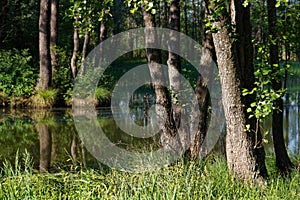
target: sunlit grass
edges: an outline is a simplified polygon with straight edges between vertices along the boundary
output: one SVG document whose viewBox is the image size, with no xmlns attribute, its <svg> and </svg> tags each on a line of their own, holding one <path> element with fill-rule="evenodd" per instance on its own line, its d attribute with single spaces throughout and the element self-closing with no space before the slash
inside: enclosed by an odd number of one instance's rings
<svg viewBox="0 0 300 200">
<path fill-rule="evenodd" d="M 84 169 L 78 168 L 72 171 L 66 171 L 62 169 L 55 173 L 45 173 L 41 174 L 32 169 L 32 165 L 29 161 L 28 156 L 24 156 L 22 162 L 26 164 L 20 168 L 20 164 L 17 160 L 14 167 L 6 163 L 1 171 L 0 184 L 0 199 L 297 199 L 300 192 L 300 172 L 296 170 L 293 171 L 290 178 L 280 177 L 274 170 L 270 169 L 271 175 L 266 186 L 252 186 L 235 181 L 231 174 L 228 172 L 225 159 L 217 157 L 215 158 L 211 157 L 201 162 L 188 162 L 180 161 L 172 166 L 151 172 L 137 173 L 124 172 L 106 168 L 94 169 Z"/>
</svg>

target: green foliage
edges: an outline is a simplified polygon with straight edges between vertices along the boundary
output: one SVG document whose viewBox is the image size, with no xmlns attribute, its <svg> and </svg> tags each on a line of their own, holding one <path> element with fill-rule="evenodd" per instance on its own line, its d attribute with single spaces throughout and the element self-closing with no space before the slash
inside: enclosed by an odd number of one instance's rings
<svg viewBox="0 0 300 200">
<path fill-rule="evenodd" d="M 96 90 L 95 94 L 95 98 L 101 103 L 105 102 L 109 102 L 112 94 L 111 95 L 111 91 L 110 91 L 105 88 L 101 87 L 97 87 Z"/>
<path fill-rule="evenodd" d="M 46 90 L 37 90 L 35 96 L 34 94 L 31 98 L 31 103 L 29 104 L 33 107 L 40 108 L 50 108 L 54 105 L 58 92 L 58 90 L 56 89 L 50 89 Z"/>
<path fill-rule="evenodd" d="M 71 74 L 70 60 L 70 56 L 64 48 L 61 48 L 57 47 L 54 49 L 57 54 L 59 58 L 58 68 L 57 69 L 53 69 L 52 86 L 52 87 L 57 89 L 58 91 L 57 98 L 57 102 L 63 105 L 63 101 L 67 103 L 71 101 L 72 97 L 73 82 Z"/>
<path fill-rule="evenodd" d="M 283 80 L 284 75 L 286 70 L 290 67 L 285 65 L 281 66 L 277 64 L 272 67 L 269 63 L 269 52 L 267 51 L 269 48 L 269 43 L 256 42 L 254 45 L 257 50 L 257 54 L 255 66 L 255 71 L 254 73 L 255 77 L 254 88 L 250 91 L 247 89 L 243 89 L 242 94 L 243 96 L 252 95 L 256 95 L 256 98 L 254 102 L 252 102 L 249 108 L 246 109 L 249 114 L 249 118 L 255 117 L 257 120 L 257 122 L 261 122 L 265 119 L 272 115 L 272 113 L 277 110 L 281 112 L 277 106 L 276 102 L 285 95 L 286 89 L 282 88 L 278 90 L 274 90 L 271 83 L 275 80 Z M 256 130 L 250 130 L 250 125 L 247 125 L 246 130 L 256 132 L 257 134 L 258 128 L 256 126 Z M 268 142 L 264 137 L 263 141 L 266 143 Z M 269 133 L 265 131 L 264 136 L 265 136 Z"/>
<path fill-rule="evenodd" d="M 155 1 L 147 0 L 126 0 L 126 3 L 129 8 L 130 8 L 130 12 L 131 14 L 135 14 L 144 4 L 146 9 L 147 13 L 149 10 L 153 15 L 156 14 L 157 10 L 157 5 L 155 5 Z"/>
<path fill-rule="evenodd" d="M 28 51 L 29 50 L 24 50 L 20 51 L 15 49 L 6 51 L 2 50 L 0 52 L 0 91 L 8 96 L 25 97 L 29 97 L 33 93 L 37 78 L 37 69 L 31 66 L 30 63 L 32 58 Z"/>
</svg>

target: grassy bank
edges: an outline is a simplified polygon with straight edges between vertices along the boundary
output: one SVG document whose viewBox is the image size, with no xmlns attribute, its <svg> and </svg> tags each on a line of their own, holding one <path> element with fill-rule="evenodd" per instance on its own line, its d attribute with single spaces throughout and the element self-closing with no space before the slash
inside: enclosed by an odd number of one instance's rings
<svg viewBox="0 0 300 200">
<path fill-rule="evenodd" d="M 147 172 L 138 174 L 106 169 L 80 169 L 79 167 L 70 171 L 60 170 L 54 173 L 39 173 L 31 168 L 30 162 L 25 157 L 25 168 L 21 168 L 17 162 L 17 167 L 12 167 L 8 164 L 1 170 L 0 187 L 0 199 L 295 199 L 299 198 L 300 190 L 300 174 L 299 170 L 294 170 L 290 178 L 285 178 L 278 176 L 270 166 L 269 166 L 270 176 L 266 187 L 245 185 L 234 180 L 232 176 L 228 173 L 226 163 L 224 158 L 207 159 L 201 162 L 188 162 L 190 163 L 178 162 L 176 165 L 153 172 Z M 273 164 L 269 161 L 269 165 Z"/>
</svg>

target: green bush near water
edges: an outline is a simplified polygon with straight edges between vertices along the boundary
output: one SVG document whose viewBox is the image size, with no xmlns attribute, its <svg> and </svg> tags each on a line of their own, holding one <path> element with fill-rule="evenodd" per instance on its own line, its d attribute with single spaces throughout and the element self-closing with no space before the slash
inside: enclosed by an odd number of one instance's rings
<svg viewBox="0 0 300 200">
<path fill-rule="evenodd" d="M 209 158 L 200 162 L 186 162 L 180 161 L 175 165 L 151 172 L 135 173 L 123 172 L 111 169 L 84 169 L 78 168 L 73 171 L 67 171 L 61 170 L 55 173 L 49 173 L 41 174 L 33 170 L 27 157 L 23 158 L 25 166 L 21 171 L 18 160 L 14 167 L 6 163 L 2 169 L 0 177 L 0 199 L 273 199 L 298 199 L 300 192 L 300 174 L 299 170 L 294 170 L 289 178 L 280 176 L 273 171 L 275 170 L 268 166 L 270 172 L 272 173 L 265 186 L 253 186 L 241 183 L 235 180 L 229 172 L 224 158 Z M 270 164 L 271 158 L 267 158 L 269 166 Z"/>
</svg>

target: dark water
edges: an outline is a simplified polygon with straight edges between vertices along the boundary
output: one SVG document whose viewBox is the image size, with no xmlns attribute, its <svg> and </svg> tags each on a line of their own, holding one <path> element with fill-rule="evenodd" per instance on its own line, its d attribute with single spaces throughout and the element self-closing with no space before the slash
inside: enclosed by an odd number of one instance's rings
<svg viewBox="0 0 300 200">
<path fill-rule="evenodd" d="M 33 159 L 35 169 L 41 166 L 47 167 L 49 165 L 53 168 L 79 165 L 96 167 L 100 164 L 89 154 L 77 133 L 74 123 L 71 109 L 52 109 L 51 111 L 41 110 L 8 110 L 2 109 L 0 112 L 0 164 L 7 160 L 13 162 L 18 151 L 21 156 L 26 150 Z M 123 132 L 116 124 L 112 118 L 110 109 L 97 109 L 98 122 L 105 133 L 110 140 L 122 148 L 129 148 L 133 150 L 152 148 L 157 144 L 158 138 L 153 137 L 145 139 L 138 139 Z M 300 155 L 300 141 L 299 137 L 300 123 L 300 109 L 297 101 L 289 101 L 289 104 L 285 106 L 284 113 L 284 132 L 285 140 L 288 150 L 291 155 Z M 130 126 L 134 123 L 141 125 L 145 124 L 143 117 L 143 112 L 141 108 L 136 108 L 132 110 L 131 117 L 133 119 L 128 121 L 126 125 Z M 271 135 L 267 136 L 269 143 L 265 147 L 267 152 L 272 153 L 273 149 Z M 270 130 L 271 126 L 271 121 L 266 121 L 263 126 L 263 130 Z"/>
</svg>

